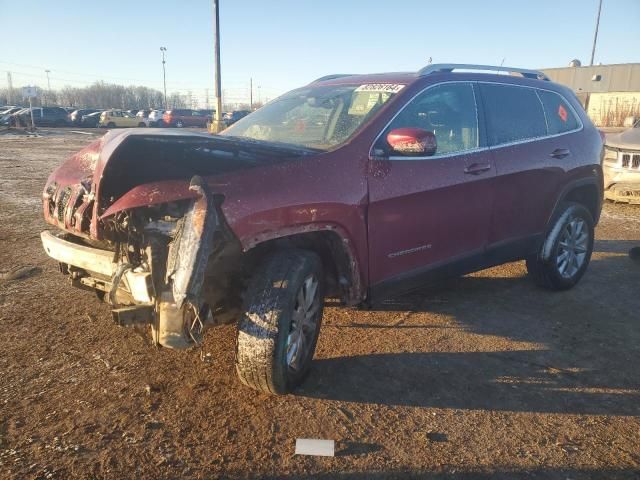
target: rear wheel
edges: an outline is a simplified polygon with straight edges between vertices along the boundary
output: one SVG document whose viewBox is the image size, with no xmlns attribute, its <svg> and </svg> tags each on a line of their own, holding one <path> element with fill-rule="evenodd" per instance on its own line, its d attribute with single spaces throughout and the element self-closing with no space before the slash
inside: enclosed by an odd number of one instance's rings
<svg viewBox="0 0 640 480">
<path fill-rule="evenodd" d="M 321 261 L 315 253 L 302 250 L 289 250 L 275 253 L 266 259 L 250 280 L 243 306 L 243 313 L 239 323 L 236 353 L 236 371 L 241 381 L 246 385 L 265 393 L 282 394 L 289 392 L 303 381 L 308 373 L 315 350 L 322 318 L 324 291 Z"/>
<path fill-rule="evenodd" d="M 594 242 L 594 222 L 589 210 L 580 204 L 566 201 L 561 207 L 552 224 L 551 228 L 538 254 L 527 259 L 526 264 L 528 273 L 538 285 L 554 290 L 564 290 L 575 286 L 584 274 L 590 261 Z"/>
</svg>

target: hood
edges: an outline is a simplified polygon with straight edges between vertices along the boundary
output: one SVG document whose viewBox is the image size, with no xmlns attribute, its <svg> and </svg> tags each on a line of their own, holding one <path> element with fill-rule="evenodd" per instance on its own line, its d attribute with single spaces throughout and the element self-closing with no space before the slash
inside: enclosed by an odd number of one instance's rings
<svg viewBox="0 0 640 480">
<path fill-rule="evenodd" d="M 612 147 L 616 148 L 636 150 L 640 150 L 640 128 L 631 128 L 621 133 L 608 137 L 606 141 L 606 145 Z"/>
<path fill-rule="evenodd" d="M 235 183 L 242 182 L 242 170 L 270 168 L 274 165 L 317 153 L 317 151 L 290 146 L 224 136 L 217 136 L 173 130 L 161 130 L 151 133 L 146 129 L 129 129 L 111 132 L 68 159 L 49 178 L 43 194 L 44 217 L 48 222 L 79 235 L 97 239 L 101 238 L 101 220 L 121 210 L 170 202 L 195 196 L 189 189 L 189 181 L 196 174 L 215 184 L 215 177 L 232 174 Z"/>
</svg>

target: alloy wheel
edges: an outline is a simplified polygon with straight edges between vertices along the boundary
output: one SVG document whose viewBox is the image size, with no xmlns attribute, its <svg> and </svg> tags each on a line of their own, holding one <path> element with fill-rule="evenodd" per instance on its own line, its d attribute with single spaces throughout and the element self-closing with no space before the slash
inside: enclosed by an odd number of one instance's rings
<svg viewBox="0 0 640 480">
<path fill-rule="evenodd" d="M 310 275 L 304 281 L 296 297 L 290 330 L 287 340 L 286 351 L 286 359 L 288 368 L 294 371 L 298 371 L 302 369 L 308 356 L 313 349 L 314 345 L 314 338 L 316 334 L 318 319 L 318 312 L 320 308 L 319 287 L 318 279 L 314 275 Z"/>
<path fill-rule="evenodd" d="M 589 231 L 585 220 L 577 216 L 571 216 L 563 228 L 559 242 L 556 260 L 556 266 L 560 275 L 564 278 L 570 279 L 578 272 L 585 262 L 587 254 L 589 241 Z"/>
</svg>

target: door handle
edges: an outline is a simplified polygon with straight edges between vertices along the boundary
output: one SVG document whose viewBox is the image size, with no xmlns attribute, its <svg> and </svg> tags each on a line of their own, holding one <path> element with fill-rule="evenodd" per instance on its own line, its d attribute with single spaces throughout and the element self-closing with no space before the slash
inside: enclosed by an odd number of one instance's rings
<svg viewBox="0 0 640 480">
<path fill-rule="evenodd" d="M 468 166 L 464 169 L 464 173 L 467 174 L 477 175 L 483 172 L 487 171 L 491 169 L 491 165 L 489 164 L 472 163 L 472 164 Z"/>
<path fill-rule="evenodd" d="M 570 155 L 570 153 L 571 153 L 569 149 L 562 148 L 559 148 L 550 153 L 550 155 L 553 158 L 561 159 L 566 157 Z"/>
</svg>

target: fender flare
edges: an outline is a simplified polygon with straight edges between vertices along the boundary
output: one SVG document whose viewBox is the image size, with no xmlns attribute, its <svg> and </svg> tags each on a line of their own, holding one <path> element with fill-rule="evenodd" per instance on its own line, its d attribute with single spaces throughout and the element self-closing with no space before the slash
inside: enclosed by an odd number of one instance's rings
<svg viewBox="0 0 640 480">
<path fill-rule="evenodd" d="M 551 223 L 557 215 L 560 206 L 566 199 L 570 192 L 577 188 L 592 185 L 598 193 L 597 215 L 594 219 L 594 225 L 598 223 L 600 213 L 603 201 L 603 189 L 599 186 L 597 177 L 582 178 L 568 182 L 562 189 L 559 194 L 548 218 L 546 224 L 547 233 L 552 226 Z"/>
<path fill-rule="evenodd" d="M 348 269 L 351 279 L 351 283 L 347 290 L 347 304 L 352 305 L 358 304 L 366 298 L 366 291 L 363 273 L 355 248 L 354 243 L 346 229 L 337 224 L 329 222 L 324 222 L 320 223 L 312 223 L 296 225 L 282 229 L 260 233 L 239 239 L 244 252 L 248 252 L 253 249 L 266 242 L 281 239 L 297 235 L 315 232 L 333 232 L 341 239 L 341 244 L 348 259 Z"/>
</svg>

